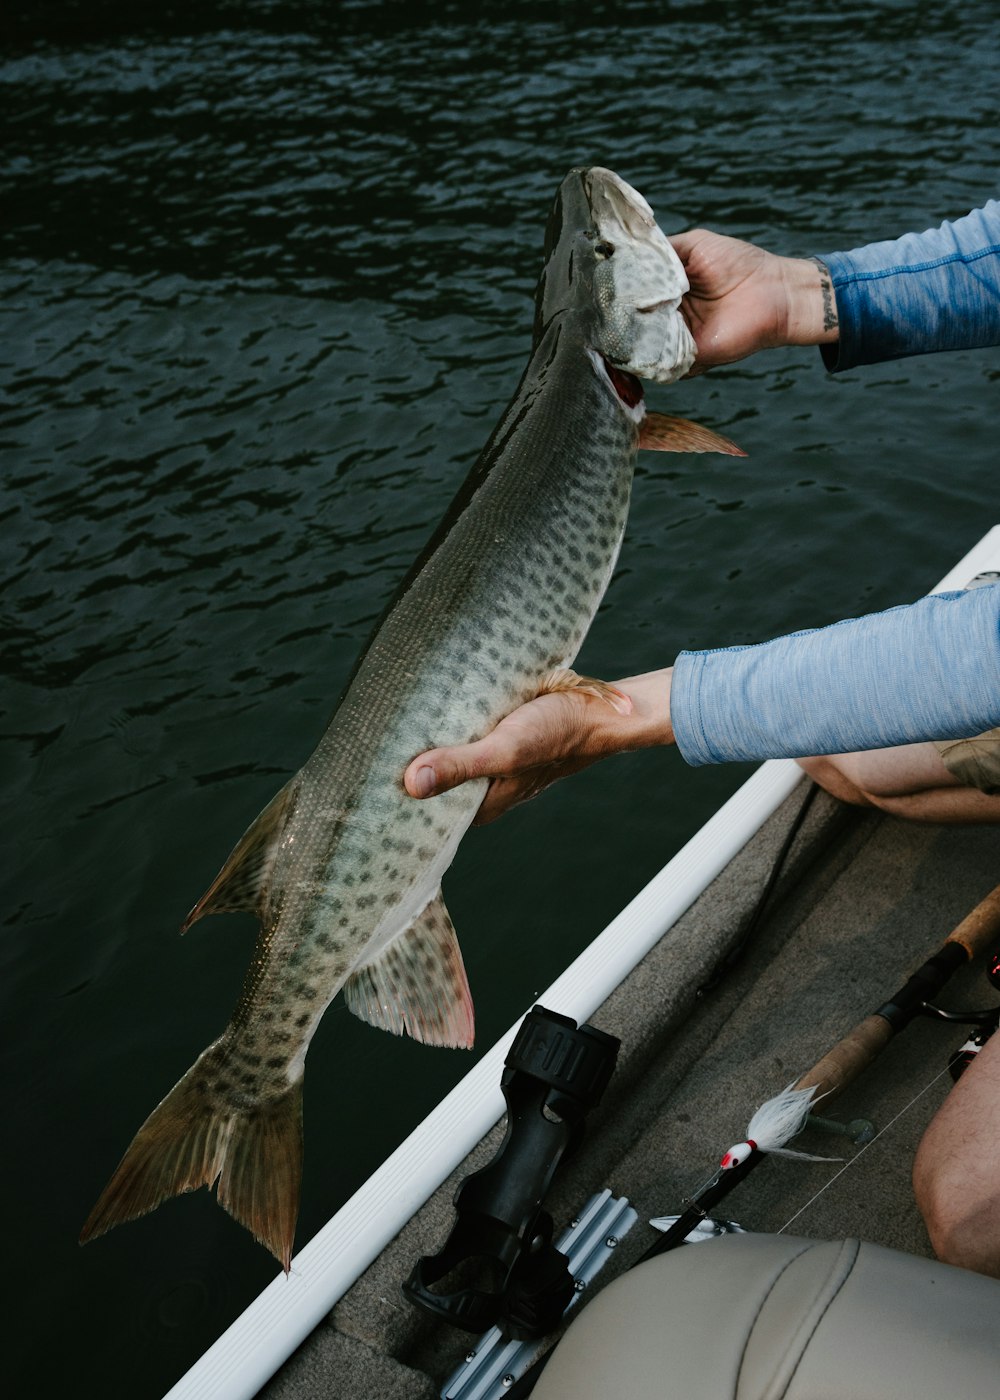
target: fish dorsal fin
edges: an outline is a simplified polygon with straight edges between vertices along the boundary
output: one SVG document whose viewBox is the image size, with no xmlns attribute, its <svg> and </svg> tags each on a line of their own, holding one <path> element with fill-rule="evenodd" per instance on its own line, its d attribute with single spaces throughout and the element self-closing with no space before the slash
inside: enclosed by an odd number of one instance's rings
<svg viewBox="0 0 1000 1400">
<path fill-rule="evenodd" d="M 182 927 L 184 933 L 204 915 L 225 912 L 257 912 L 273 863 L 275 851 L 298 797 L 298 781 L 296 777 L 283 787 L 245 832 L 210 887 L 189 913 Z"/>
<path fill-rule="evenodd" d="M 694 453 L 715 452 L 738 456 L 747 456 L 745 452 L 734 443 L 699 424 L 683 418 L 665 415 L 655 412 L 647 412 L 640 426 L 640 433 L 638 445 L 640 449 Z"/>
<path fill-rule="evenodd" d="M 399 1035 L 404 1033 L 423 1043 L 456 1048 L 471 1048 L 474 1036 L 474 1017 L 472 1001 L 457 937 L 439 890 L 418 916 L 367 963 L 357 968 L 344 985 L 345 1003 L 356 1016 L 372 1025 Z"/>
</svg>

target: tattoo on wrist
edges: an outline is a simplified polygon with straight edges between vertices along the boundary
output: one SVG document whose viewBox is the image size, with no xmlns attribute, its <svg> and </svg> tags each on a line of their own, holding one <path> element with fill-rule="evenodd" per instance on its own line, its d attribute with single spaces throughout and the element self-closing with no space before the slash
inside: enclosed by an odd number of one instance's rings
<svg viewBox="0 0 1000 1400">
<path fill-rule="evenodd" d="M 838 328 L 839 322 L 832 280 L 828 268 L 819 258 L 812 258 L 819 272 L 823 306 L 823 331 L 827 332 Z"/>
</svg>

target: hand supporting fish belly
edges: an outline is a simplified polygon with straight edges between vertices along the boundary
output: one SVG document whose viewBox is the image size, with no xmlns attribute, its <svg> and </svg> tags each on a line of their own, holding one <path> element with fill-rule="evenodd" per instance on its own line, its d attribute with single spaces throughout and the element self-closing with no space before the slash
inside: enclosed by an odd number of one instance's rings
<svg viewBox="0 0 1000 1400">
<path fill-rule="evenodd" d="M 670 383 L 691 367 L 695 346 L 677 307 L 687 286 L 682 266 L 640 195 L 610 170 L 572 170 L 560 187 L 548 228 L 531 357 L 515 395 L 429 547 L 407 576 L 364 652 L 331 723 L 314 753 L 244 835 L 184 926 L 214 912 L 254 911 L 261 930 L 233 1019 L 144 1123 L 83 1227 L 82 1242 L 151 1210 L 169 1196 L 218 1182 L 218 1201 L 289 1269 L 299 1200 L 302 1159 L 302 1081 L 307 1048 L 324 1011 L 341 989 L 351 1011 L 372 1024 L 434 1045 L 470 1047 L 473 1037 L 472 1001 L 456 937 L 441 895 L 440 882 L 484 795 L 485 779 L 417 803 L 403 789 L 402 776 L 411 759 L 436 744 L 464 744 L 482 738 L 519 705 L 547 689 L 588 688 L 615 707 L 627 705 L 627 694 L 569 671 L 614 570 L 627 516 L 636 449 L 739 452 L 732 444 L 688 422 L 646 413 L 637 374 Z"/>
<path fill-rule="evenodd" d="M 672 667 L 617 681 L 611 689 L 629 704 L 597 704 L 589 687 L 540 695 L 507 715 L 491 732 L 475 743 L 433 750 L 417 756 L 405 771 L 404 784 L 411 795 L 424 800 L 472 780 L 487 778 L 489 787 L 473 824 L 486 826 L 519 804 L 532 799 L 552 784 L 610 756 L 675 743 L 670 714 Z"/>
</svg>

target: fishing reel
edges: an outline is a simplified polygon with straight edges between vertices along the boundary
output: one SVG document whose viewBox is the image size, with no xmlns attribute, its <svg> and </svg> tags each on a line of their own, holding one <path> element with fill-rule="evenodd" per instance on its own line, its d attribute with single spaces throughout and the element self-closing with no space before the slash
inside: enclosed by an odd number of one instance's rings
<svg viewBox="0 0 1000 1400">
<path fill-rule="evenodd" d="M 949 1059 L 948 1068 L 953 1081 L 957 1081 L 1000 1026 L 1000 1005 L 980 1011 L 953 1013 L 926 1002 L 921 1007 L 923 1013 L 952 1023 L 968 1025 L 972 1027 L 965 1042 Z M 1000 948 L 988 958 L 985 974 L 991 985 L 1000 991 Z"/>
<path fill-rule="evenodd" d="M 523 1021 L 506 1058 L 501 1086 L 507 1105 L 506 1134 L 493 1160 L 461 1182 L 454 1203 L 458 1218 L 443 1248 L 436 1254 L 420 1258 L 403 1286 L 404 1295 L 419 1308 L 463 1329 L 478 1333 L 497 1325 L 508 1338 L 527 1340 L 542 1336 L 556 1325 L 575 1291 L 567 1257 L 553 1245 L 553 1220 L 541 1205 L 558 1165 L 582 1138 L 585 1114 L 600 1101 L 614 1067 L 621 1041 L 612 1036 L 536 1005 Z"/>
</svg>

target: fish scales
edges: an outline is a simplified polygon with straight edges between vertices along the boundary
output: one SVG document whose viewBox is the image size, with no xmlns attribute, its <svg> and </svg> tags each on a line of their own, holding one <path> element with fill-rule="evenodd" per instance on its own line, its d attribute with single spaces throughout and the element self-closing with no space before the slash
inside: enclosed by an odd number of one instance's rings
<svg viewBox="0 0 1000 1400">
<path fill-rule="evenodd" d="M 184 926 L 209 913 L 252 909 L 261 931 L 230 1023 L 143 1125 L 84 1226 L 83 1240 L 150 1210 L 171 1194 L 218 1182 L 218 1200 L 289 1268 L 301 1174 L 301 1088 L 307 1047 L 327 1006 L 341 989 L 351 1010 L 372 1024 L 434 1044 L 471 1045 L 472 1005 L 458 944 L 440 892 L 440 880 L 481 801 L 486 780 L 473 781 L 420 803 L 407 796 L 401 778 L 411 758 L 432 747 L 476 740 L 547 685 L 573 685 L 568 672 L 610 580 L 626 525 L 635 455 L 646 414 L 633 368 L 669 380 L 687 369 L 694 351 L 677 307 L 686 285 L 681 267 L 641 197 L 612 171 L 572 171 L 560 188 L 550 226 L 531 357 L 517 390 L 439 531 L 398 592 L 374 633 L 323 738 L 310 758 L 247 831 Z"/>
<path fill-rule="evenodd" d="M 422 572 L 389 614 L 320 746 L 301 772 L 295 847 L 285 868 L 274 868 L 284 919 L 265 907 L 265 928 L 235 1031 L 254 1040 L 253 1053 L 283 1072 L 298 1064 L 317 1021 L 372 935 L 372 911 L 395 906 L 419 878 L 436 847 L 464 831 L 481 799 L 481 784 L 452 792 L 418 808 L 401 788 L 400 776 L 412 755 L 432 745 L 479 737 L 521 701 L 537 693 L 539 677 L 572 661 L 605 589 L 625 529 L 637 427 L 621 417 L 597 380 L 581 383 L 553 386 L 565 407 L 576 407 L 592 432 L 558 436 L 545 453 L 530 434 L 504 445 L 495 470 Z M 540 438 L 555 437 L 548 421 L 539 419 Z M 366 813 L 371 831 L 344 812 Z M 275 936 L 278 924 L 295 935 Z"/>
</svg>

